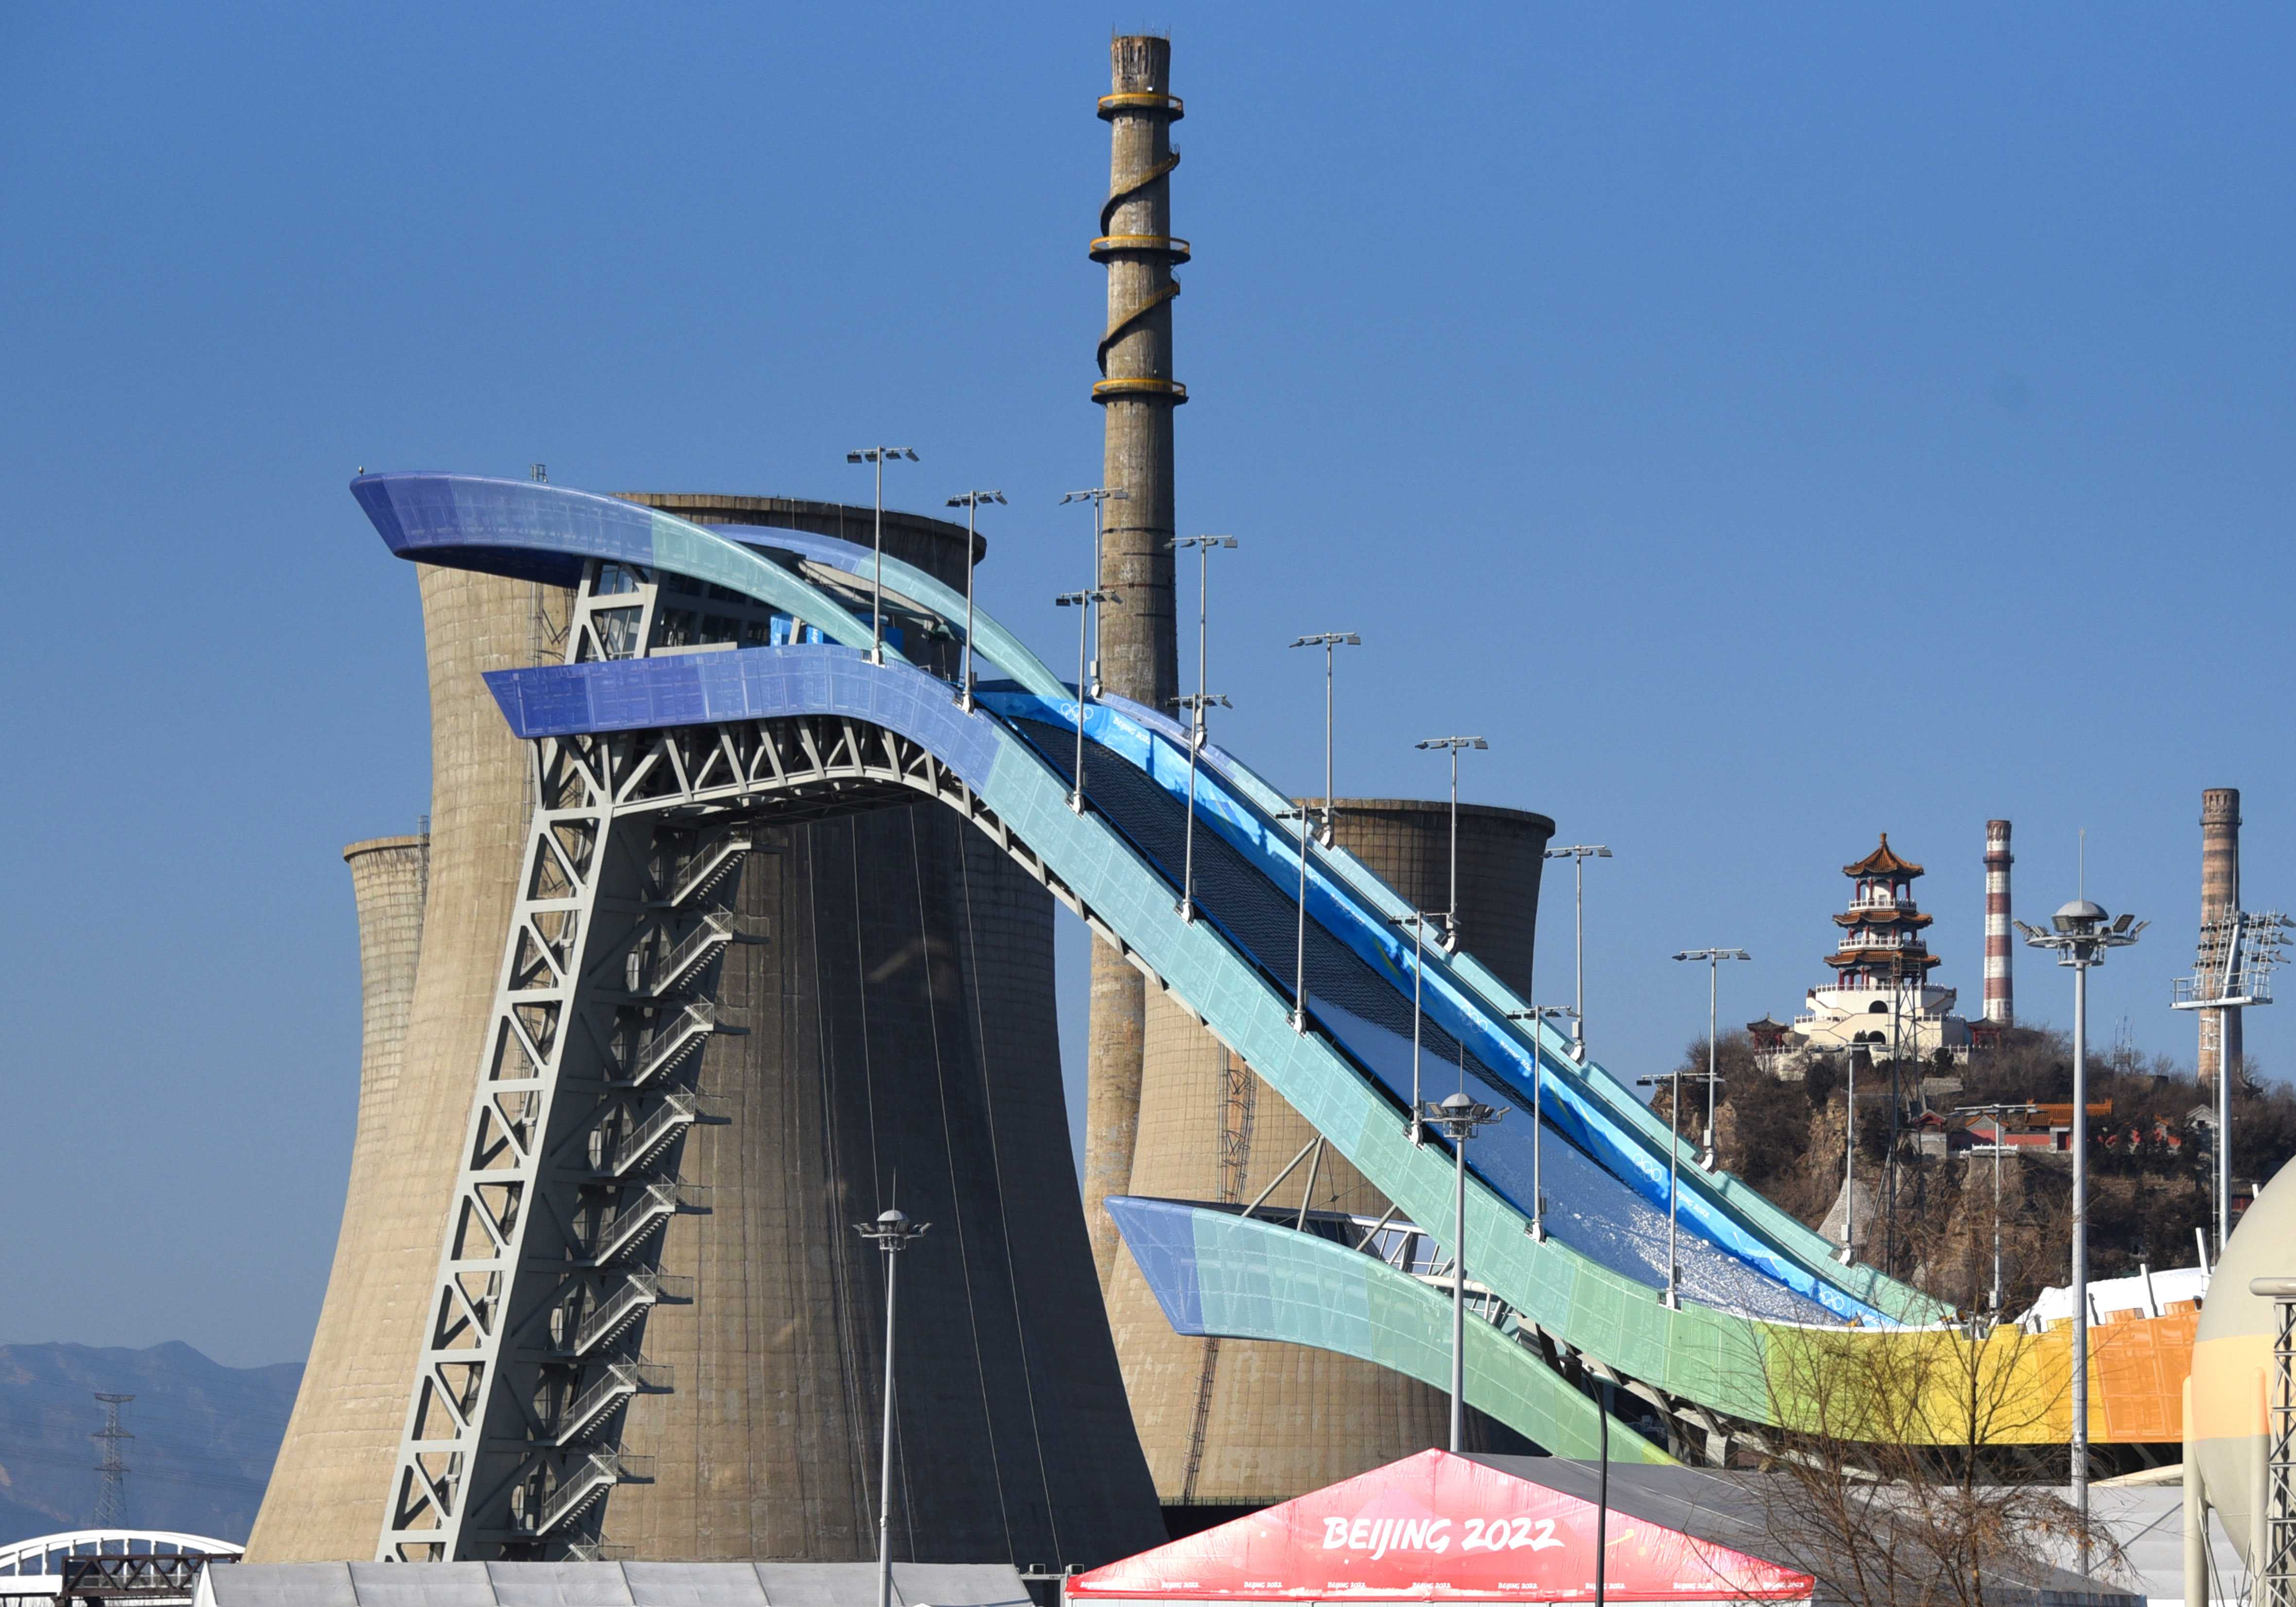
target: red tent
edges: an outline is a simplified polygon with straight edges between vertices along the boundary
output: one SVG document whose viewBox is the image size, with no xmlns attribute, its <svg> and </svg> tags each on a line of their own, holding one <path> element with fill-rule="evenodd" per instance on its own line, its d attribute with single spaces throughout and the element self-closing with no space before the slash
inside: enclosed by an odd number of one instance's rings
<svg viewBox="0 0 2296 1607">
<path fill-rule="evenodd" d="M 1595 1505 L 1503 1468 L 1431 1449 L 1338 1484 L 1072 1578 L 1065 1594 L 1074 1603 L 1220 1601 L 1510 1602 L 1591 1601 L 1595 1593 Z M 1811 1577 L 1621 1512 L 1613 1506 L 1608 1516 L 1606 1602 L 1736 1603 L 1806 1601 L 1815 1589 Z"/>
</svg>

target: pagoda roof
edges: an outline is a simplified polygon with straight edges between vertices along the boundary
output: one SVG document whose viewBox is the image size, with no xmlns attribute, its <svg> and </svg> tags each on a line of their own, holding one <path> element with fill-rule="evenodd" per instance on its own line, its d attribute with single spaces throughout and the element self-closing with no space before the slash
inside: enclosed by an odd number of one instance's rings
<svg viewBox="0 0 2296 1607">
<path fill-rule="evenodd" d="M 1862 925 L 1888 926 L 1898 923 L 1914 929 L 1931 924 L 1933 917 L 1926 913 L 1906 909 L 1853 910 L 1835 914 L 1833 917 L 1838 925 L 1848 928 Z"/>
<path fill-rule="evenodd" d="M 1825 956 L 1824 963 L 1840 969 L 1882 972 L 1900 967 L 1900 973 L 1923 972 L 1942 963 L 1940 957 L 1906 949 L 1844 949 Z"/>
<path fill-rule="evenodd" d="M 1844 874 L 1852 877 L 1890 876 L 1917 877 L 1923 873 L 1923 866 L 1903 859 L 1890 848 L 1886 832 L 1880 833 L 1879 847 L 1862 860 L 1843 867 Z"/>
</svg>

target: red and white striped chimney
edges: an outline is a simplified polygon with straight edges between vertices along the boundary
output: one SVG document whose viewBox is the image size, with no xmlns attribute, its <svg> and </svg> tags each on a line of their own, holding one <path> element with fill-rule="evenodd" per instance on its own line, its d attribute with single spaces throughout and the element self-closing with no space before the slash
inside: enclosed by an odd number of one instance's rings
<svg viewBox="0 0 2296 1607">
<path fill-rule="evenodd" d="M 1987 822 L 1986 871 L 1986 906 L 1983 973 L 1983 1020 L 2007 1025 L 2014 1021 L 2012 966 L 2010 870 L 2014 859 L 2010 850 L 2011 823 L 2004 818 Z"/>
</svg>

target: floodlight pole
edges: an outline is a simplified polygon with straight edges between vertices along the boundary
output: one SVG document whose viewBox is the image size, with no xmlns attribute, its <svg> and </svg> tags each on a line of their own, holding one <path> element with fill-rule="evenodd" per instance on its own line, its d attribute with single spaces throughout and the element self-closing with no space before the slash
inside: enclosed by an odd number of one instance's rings
<svg viewBox="0 0 2296 1607">
<path fill-rule="evenodd" d="M 2038 1108 L 2026 1102 L 1957 1108 L 1951 1113 L 1956 1116 L 1988 1116 L 1993 1122 L 1993 1266 L 1990 1308 L 1997 1323 L 2003 1304 L 2003 1242 L 2001 1215 L 2001 1160 L 2005 1146 L 2002 1143 L 2002 1119 L 2009 1113 L 2032 1113 Z"/>
<path fill-rule="evenodd" d="M 1423 937 L 1431 913 L 1414 909 L 1409 915 L 1389 917 L 1392 924 L 1410 924 L 1414 939 L 1414 1001 L 1412 1049 L 1410 1141 L 1416 1146 L 1424 1146 L 1424 1127 L 1421 1108 L 1421 1070 L 1424 952 Z"/>
<path fill-rule="evenodd" d="M 1201 535 L 1176 538 L 1167 545 L 1176 550 L 1193 548 L 1198 551 L 1200 562 L 1198 685 L 1197 693 L 1174 699 L 1176 706 L 1191 713 L 1189 730 L 1189 778 L 1185 833 L 1183 893 L 1177 908 L 1184 922 L 1192 923 L 1196 917 L 1193 899 L 1193 855 L 1199 754 L 1208 740 L 1207 710 L 1212 705 L 1230 707 L 1227 698 L 1207 691 L 1209 553 L 1218 546 L 1233 550 L 1239 545 L 1233 535 Z"/>
<path fill-rule="evenodd" d="M 1611 1382 L 1602 1380 L 1598 1395 L 1599 1448 L 1598 1495 L 1595 1571 L 1595 1607 L 1606 1607 L 1606 1559 L 1610 1446 L 1609 1423 L 1614 1399 Z"/>
<path fill-rule="evenodd" d="M 1117 594 L 1095 588 L 1058 594 L 1054 600 L 1058 606 L 1074 606 L 1079 609 L 1079 668 L 1076 694 L 1076 743 L 1073 783 L 1069 800 L 1071 810 L 1079 815 L 1085 812 L 1086 682 L 1091 612 L 1094 603 L 1118 600 Z"/>
<path fill-rule="evenodd" d="M 1534 1095 L 1533 1185 L 1534 1205 L 1528 1234 L 1535 1241 L 1543 1242 L 1547 1236 L 1544 1223 L 1545 1194 L 1543 1187 L 1542 1153 L 1543 1114 L 1543 1048 L 1541 1027 L 1545 1021 L 1568 1020 L 1576 1024 L 1576 1011 L 1568 1006 L 1533 1006 L 1504 1012 L 1510 1020 L 1529 1021 L 1532 1048 Z"/>
<path fill-rule="evenodd" d="M 1545 859 L 1570 858 L 1574 863 L 1574 915 L 1576 968 L 1571 1058 L 1578 1063 L 1585 1064 L 1583 876 L 1584 863 L 1589 857 L 1612 858 L 1612 850 L 1606 846 L 1580 844 L 1545 850 Z"/>
<path fill-rule="evenodd" d="M 965 505 L 968 515 L 968 537 L 965 558 L 965 627 L 960 678 L 960 708 L 968 714 L 973 710 L 974 670 L 973 666 L 975 548 L 977 545 L 976 519 L 978 506 L 984 503 L 1004 504 L 1006 500 L 1000 489 L 973 489 L 947 498 L 946 506 Z"/>
<path fill-rule="evenodd" d="M 2284 961 L 2285 935 L 2292 924 L 2288 915 L 2277 911 L 2248 912 L 2234 908 L 2202 922 L 2201 949 L 2194 976 L 2174 983 L 2172 1009 L 2218 1011 L 2272 1004 L 2271 974 Z M 2230 1231 L 2232 1080 L 2238 1068 L 2227 1062 L 2219 1067 L 2215 1095 L 2216 1125 L 2213 1161 L 2217 1250 L 2220 1257 Z"/>
<path fill-rule="evenodd" d="M 2021 922 L 2015 922 L 2030 946 L 2058 953 L 2058 965 L 2074 970 L 2073 1092 L 2071 1148 L 2071 1195 L 2072 1404 L 2070 1475 L 2079 1517 L 2080 1571 L 2087 1576 L 2090 1563 L 2087 1416 L 2089 1355 L 2087 1226 L 2087 1092 L 2086 1014 L 2087 971 L 2103 962 L 2107 949 L 2134 944 L 2146 923 L 2124 914 L 2116 920 L 2084 896 L 2062 906 L 2052 918 L 2052 929 L 2045 931 Z"/>
<path fill-rule="evenodd" d="M 1446 922 L 1445 952 L 1456 954 L 1459 946 L 1458 916 L 1457 844 L 1459 754 L 1464 749 L 1488 750 L 1488 742 L 1480 736 L 1454 736 L 1427 739 L 1414 744 L 1418 750 L 1447 750 L 1450 762 L 1449 820 L 1449 888 Z"/>
<path fill-rule="evenodd" d="M 882 608 L 882 559 L 883 464 L 888 458 L 917 462 L 917 455 L 910 447 L 878 446 L 849 452 L 845 460 L 849 463 L 871 463 L 873 467 L 875 485 L 875 508 L 873 539 L 873 562 L 872 594 L 873 644 L 870 661 L 880 666 L 883 663 Z"/>
<path fill-rule="evenodd" d="M 1677 962 L 1703 961 L 1710 964 L 1710 1017 L 1706 1123 L 1702 1143 L 1702 1167 L 1711 1171 L 1718 1162 L 1715 1138 L 1716 1111 L 1716 1090 L 1718 1078 L 1718 1060 L 1717 1014 L 1718 987 L 1718 963 L 1724 960 L 1751 960 L 1749 952 L 1737 948 L 1710 947 L 1677 952 L 1671 957 Z"/>
<path fill-rule="evenodd" d="M 1202 693 L 1207 686 L 1209 553 L 1215 548 L 1236 549 L 1239 544 L 1234 535 L 1200 535 L 1173 539 L 1167 545 L 1175 551 L 1194 548 L 1198 553 L 1200 563 L 1199 616 L 1198 692 Z"/>
<path fill-rule="evenodd" d="M 1103 579 L 1103 558 L 1104 504 L 1111 500 L 1129 500 L 1129 493 L 1122 488 L 1100 487 L 1065 493 L 1059 500 L 1060 506 L 1080 502 L 1089 503 L 1093 507 L 1095 535 L 1094 548 L 1093 586 L 1099 588 Z M 1097 695 L 1099 677 L 1095 670 L 1091 676 L 1094 694 Z M 1078 685 L 1079 697 L 1085 691 L 1086 675 L 1080 671 Z M 1121 601 L 1116 594 L 1107 593 L 1106 601 Z"/>
<path fill-rule="evenodd" d="M 1362 638 L 1354 632 L 1323 632 L 1299 637 L 1288 644 L 1290 648 L 1320 645 L 1326 649 L 1325 747 L 1325 784 L 1322 843 L 1327 849 L 1335 846 L 1336 810 L 1333 775 L 1334 731 L 1333 719 L 1334 656 L 1336 645 L 1360 645 Z"/>
<path fill-rule="evenodd" d="M 895 1428 L 895 1312 L 898 1254 L 929 1229 L 931 1224 L 914 1222 L 896 1208 L 882 1212 L 873 1223 L 856 1224 L 857 1231 L 884 1252 L 886 1267 L 886 1315 L 885 1365 L 879 1521 L 878 1607 L 892 1607 L 890 1527 Z"/>
<path fill-rule="evenodd" d="M 1184 877 L 1182 895 L 1177 907 L 1184 923 L 1193 923 L 1197 915 L 1193 898 L 1193 841 L 1199 755 L 1208 741 L 1207 711 L 1210 706 L 1233 707 L 1226 696 L 1201 692 L 1174 699 L 1176 705 L 1190 716 L 1187 808 L 1184 835 Z"/>
<path fill-rule="evenodd" d="M 1298 849 L 1297 931 L 1295 958 L 1295 1003 L 1291 1022 L 1295 1032 L 1303 1035 L 1308 1031 L 1307 991 L 1305 979 L 1306 873 L 1312 812 L 1303 801 L 1298 808 L 1279 811 L 1278 819 L 1297 821 Z"/>
<path fill-rule="evenodd" d="M 1439 1128 L 1452 1142 L 1455 1152 L 1455 1199 L 1453 1254 L 1452 1357 L 1449 1447 L 1455 1455 L 1464 1449 L 1464 1357 L 1465 1258 L 1464 1252 L 1465 1145 L 1480 1126 L 1498 1122 L 1507 1108 L 1481 1103 L 1470 1098 L 1463 1090 L 1438 1103 L 1431 1102 L 1422 1108 L 1423 1119 Z"/>
</svg>

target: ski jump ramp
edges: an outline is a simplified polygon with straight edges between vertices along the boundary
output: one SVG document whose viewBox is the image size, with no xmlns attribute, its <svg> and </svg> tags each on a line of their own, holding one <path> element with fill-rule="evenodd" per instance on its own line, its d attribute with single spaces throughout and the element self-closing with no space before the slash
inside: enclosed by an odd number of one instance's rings
<svg viewBox="0 0 2296 1607">
<path fill-rule="evenodd" d="M 1405 902 L 1346 852 L 1304 846 L 1287 797 L 1218 745 L 1202 750 L 1193 778 L 1196 920 L 1177 909 L 1192 780 L 1186 734 L 1164 714 L 1114 699 L 1084 701 L 1004 627 L 907 564 L 882 561 L 887 645 L 872 653 L 873 558 L 868 547 L 773 527 L 701 525 L 617 499 L 532 482 L 390 472 L 359 477 L 351 490 L 397 555 L 575 588 L 568 662 L 488 676 L 509 726 L 533 746 L 539 796 L 455 1217 L 444 1233 L 432 1336 L 409 1390 L 407 1427 L 379 1555 L 455 1556 L 505 1534 L 543 1543 L 627 1474 L 609 1439 L 612 1401 L 650 1384 L 625 1351 L 586 1359 L 521 1338 L 577 1284 L 642 1307 L 647 1220 L 686 1207 L 654 1141 L 693 1117 L 662 1070 L 709 1031 L 711 1001 L 677 986 L 734 934 L 677 887 L 703 884 L 733 826 L 765 816 L 814 817 L 930 796 L 972 821 L 1267 1081 L 1397 1207 L 1384 1224 L 1125 1197 L 1109 1207 L 1168 1315 L 1181 1331 L 1323 1345 L 1439 1382 L 1447 1376 L 1447 1298 L 1429 1276 L 1452 1224 L 1453 1154 L 1409 1123 L 1414 983 L 1423 1005 L 1418 1086 L 1431 1099 L 1459 1087 L 1514 1112 L 1470 1145 L 1465 1251 L 1480 1316 L 1469 1337 L 1469 1399 L 1560 1455 L 1595 1454 L 1597 1379 L 1615 1380 L 1662 1415 L 1674 1452 L 1708 1455 L 1804 1411 L 1775 1358 L 1804 1342 L 1952 1353 L 2005 1377 L 2032 1407 L 1976 1435 L 2042 1445 L 2069 1439 L 2066 1336 L 1971 1338 L 1934 1300 L 1857 1265 L 1741 1182 L 1677 1152 L 1680 1305 L 1664 1300 L 1670 1133 L 1616 1077 L 1569 1054 L 1472 955 L 1414 946 Z M 2174 1332 L 2122 1324 L 2136 1350 L 2098 1358 L 2095 1438 L 2174 1442 L 2183 1365 Z M 718 594 L 773 620 L 761 644 L 668 638 L 663 611 Z M 572 1407 L 544 1424 L 521 1401 L 554 1366 Z M 968 616 L 980 686 L 969 707 L 952 679 Z M 1669 1451 L 1620 1427 L 1612 1454 L 1664 1461 Z M 1922 1418 L 1948 1443 L 1972 1431 L 1949 1407 Z M 1544 1238 L 1531 1233 L 1534 1169 L 1545 1181 Z M 676 1004 L 619 1028 L 639 996 Z M 590 1170 L 545 1162 L 588 1144 Z"/>
</svg>

